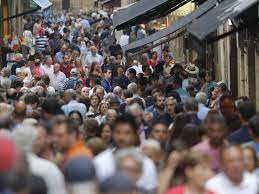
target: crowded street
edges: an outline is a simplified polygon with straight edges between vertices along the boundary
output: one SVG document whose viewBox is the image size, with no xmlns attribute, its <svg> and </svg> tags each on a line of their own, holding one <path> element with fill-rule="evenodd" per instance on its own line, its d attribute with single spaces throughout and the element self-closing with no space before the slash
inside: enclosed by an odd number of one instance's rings
<svg viewBox="0 0 259 194">
<path fill-rule="evenodd" d="M 42 0 L 8 1 L 0 0 L 1 29 L 0 76 L 0 194 L 259 194 L 259 100 L 259 0 L 199 0 L 187 1 L 175 0 L 103 1 L 99 0 L 69 1 Z"/>
</svg>

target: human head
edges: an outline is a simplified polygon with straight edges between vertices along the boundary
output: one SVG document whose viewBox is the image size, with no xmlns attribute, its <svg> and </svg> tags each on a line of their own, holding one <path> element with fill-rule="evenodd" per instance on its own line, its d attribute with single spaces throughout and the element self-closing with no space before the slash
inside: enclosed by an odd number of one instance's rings
<svg viewBox="0 0 259 194">
<path fill-rule="evenodd" d="M 78 76 L 78 72 L 76 68 L 72 68 L 70 72 L 70 76 L 73 77 L 77 77 Z"/>
<path fill-rule="evenodd" d="M 159 167 L 159 166 L 161 159 L 162 153 L 161 155 L 162 149 L 160 143 L 156 140 L 152 139 L 149 139 L 142 141 L 141 145 L 141 149 L 144 154 L 152 160 L 157 167 Z"/>
<path fill-rule="evenodd" d="M 118 170 L 123 172 L 130 177 L 132 181 L 137 182 L 140 178 L 142 174 L 143 162 L 144 158 L 143 155 L 134 148 L 126 148 L 118 151 L 115 156 L 116 164 L 116 166 Z"/>
<path fill-rule="evenodd" d="M 99 126 L 99 125 L 96 119 L 92 118 L 89 118 L 84 121 L 83 129 L 85 134 L 85 138 L 89 139 L 95 137 L 97 134 L 97 130 Z"/>
<path fill-rule="evenodd" d="M 150 134 L 151 138 L 155 139 L 156 140 L 159 142 L 162 148 L 165 148 L 165 146 L 167 142 L 169 135 L 168 127 L 167 123 L 157 120 L 159 121 L 155 121 L 152 125 Z"/>
<path fill-rule="evenodd" d="M 112 70 L 110 69 L 106 69 L 102 72 L 104 73 L 104 78 L 108 80 L 111 80 L 112 76 Z"/>
<path fill-rule="evenodd" d="M 254 149 L 250 146 L 245 146 L 243 149 L 244 162 L 245 168 L 247 171 L 253 173 L 253 172 L 258 166 L 258 161 L 256 153 Z"/>
<path fill-rule="evenodd" d="M 109 104 L 106 102 L 102 102 L 99 104 L 98 111 L 100 115 L 105 115 L 109 108 Z"/>
<path fill-rule="evenodd" d="M 105 95 L 105 90 L 102 86 L 98 86 L 96 89 L 96 92 L 95 92 L 98 96 L 100 99 L 100 101 L 102 101 Z"/>
<path fill-rule="evenodd" d="M 256 115 L 254 116 L 250 119 L 248 126 L 249 128 L 249 132 L 252 138 L 256 140 L 259 139 L 259 115 Z"/>
<path fill-rule="evenodd" d="M 96 47 L 94 46 L 93 45 L 90 49 L 93 56 L 95 56 L 96 55 L 98 51 Z"/>
<path fill-rule="evenodd" d="M 71 100 L 75 100 L 77 96 L 75 90 L 71 89 L 69 89 L 65 91 L 64 94 L 64 101 L 67 103 L 71 101 Z"/>
<path fill-rule="evenodd" d="M 138 90 L 138 87 L 136 83 L 130 83 L 127 87 L 127 89 L 131 91 L 131 92 L 134 94 L 132 95 L 137 94 Z"/>
<path fill-rule="evenodd" d="M 173 97 L 168 97 L 166 100 L 165 104 L 165 108 L 167 113 L 172 116 L 175 116 L 175 107 L 177 103 L 177 100 Z"/>
<path fill-rule="evenodd" d="M 128 71 L 128 75 L 127 76 L 129 80 L 133 80 L 135 78 L 137 74 L 135 69 L 134 68 L 130 68 Z"/>
<path fill-rule="evenodd" d="M 164 110 L 165 106 L 165 96 L 163 94 L 159 93 L 157 93 L 154 97 L 154 104 L 156 109 L 160 110 Z"/>
<path fill-rule="evenodd" d="M 213 174 L 210 168 L 210 162 L 209 157 L 205 154 L 199 151 L 195 150 L 190 150 L 192 151 L 187 152 L 180 162 L 179 167 L 183 172 L 185 177 L 186 183 L 187 184 L 191 184 L 195 189 L 200 190 L 204 190 L 205 186 L 205 184 L 209 178 L 211 178 Z"/>
<path fill-rule="evenodd" d="M 66 52 L 68 47 L 66 46 L 68 45 L 65 44 L 61 45 L 61 52 L 65 53 Z"/>
<path fill-rule="evenodd" d="M 91 89 L 90 87 L 83 87 L 81 90 L 81 95 L 85 97 L 89 97 L 89 93 Z"/>
<path fill-rule="evenodd" d="M 77 110 L 73 110 L 75 111 L 71 111 L 68 115 L 68 118 L 73 121 L 77 122 L 80 127 L 83 123 L 83 117 L 79 111 Z"/>
<path fill-rule="evenodd" d="M 202 92 L 200 92 L 196 94 L 195 98 L 196 102 L 202 104 L 206 105 L 207 101 L 206 103 L 207 100 L 206 93 Z"/>
<path fill-rule="evenodd" d="M 100 100 L 99 96 L 95 93 L 91 95 L 90 98 L 90 103 L 92 107 L 96 107 L 97 108 L 100 102 Z"/>
<path fill-rule="evenodd" d="M 130 116 L 132 115 L 125 114 L 123 115 L 118 116 L 114 123 L 113 130 L 113 136 L 114 142 L 117 148 L 121 149 L 122 148 L 128 148 L 134 146 L 138 143 L 138 135 L 137 133 L 138 127 L 135 121 L 134 117 Z"/>
<path fill-rule="evenodd" d="M 48 65 L 52 65 L 53 61 L 51 56 L 46 56 L 45 60 L 45 64 Z"/>
<path fill-rule="evenodd" d="M 122 95 L 122 100 L 129 99 L 127 98 L 132 98 L 133 97 L 133 93 L 132 90 L 126 89 L 127 90 L 123 90 Z"/>
<path fill-rule="evenodd" d="M 4 77 L 9 78 L 9 77 L 11 74 L 11 72 L 9 68 L 5 67 L 1 70 L 1 76 Z"/>
<path fill-rule="evenodd" d="M 235 113 L 236 109 L 236 108 L 233 98 L 230 96 L 226 95 L 221 97 L 219 102 L 219 106 L 221 113 L 225 116 L 223 117 L 228 118 L 230 117 Z"/>
<path fill-rule="evenodd" d="M 112 130 L 111 126 L 107 123 L 102 123 L 104 124 L 101 124 L 99 128 L 100 128 L 100 134 L 101 138 L 105 141 L 106 144 L 108 144 L 112 142 Z"/>
<path fill-rule="evenodd" d="M 105 116 L 106 118 L 106 122 L 111 125 L 114 124 L 115 121 L 118 115 L 118 113 L 113 109 L 108 109 Z"/>
<path fill-rule="evenodd" d="M 39 103 L 39 98 L 36 94 L 32 93 L 28 93 L 24 98 L 24 103 L 25 101 L 26 105 L 31 105 L 33 109 L 36 109 Z"/>
<path fill-rule="evenodd" d="M 57 74 L 60 70 L 60 64 L 56 63 L 55 65 L 54 63 L 53 69 L 55 74 Z"/>
<path fill-rule="evenodd" d="M 122 76 L 124 74 L 124 70 L 123 65 L 122 67 L 121 65 L 117 67 L 117 72 L 118 76 Z"/>
<path fill-rule="evenodd" d="M 63 153 L 67 151 L 76 141 L 79 135 L 79 130 L 78 125 L 76 122 L 66 118 L 65 116 L 57 116 L 52 119 L 53 132 L 53 140 L 56 147 L 59 152 Z"/>
<path fill-rule="evenodd" d="M 245 102 L 242 102 L 238 103 L 238 107 L 237 108 L 240 115 L 240 118 L 245 122 L 247 122 L 255 115 L 256 111 L 255 104 L 254 106 L 253 102 L 249 101 Z"/>
<path fill-rule="evenodd" d="M 237 145 L 232 145 L 227 147 L 226 147 L 222 150 L 221 155 L 221 166 L 223 171 L 230 181 L 237 185 L 238 185 L 242 182 L 243 178 L 243 174 L 245 169 L 243 155 L 243 151 L 241 147 Z"/>
<path fill-rule="evenodd" d="M 207 128 L 207 134 L 209 138 L 209 143 L 210 141 L 211 146 L 216 147 L 218 147 L 223 145 L 226 133 L 226 123 L 224 117 L 219 114 L 210 114 L 212 115 L 208 115 L 205 121 L 205 125 Z"/>
<path fill-rule="evenodd" d="M 115 88 L 114 86 L 113 93 L 117 96 L 118 96 L 119 99 L 121 99 L 122 92 L 122 88 L 120 86 L 116 86 Z"/>
<path fill-rule="evenodd" d="M 69 64 L 69 57 L 66 53 L 63 58 L 63 62 L 65 65 Z"/>
</svg>

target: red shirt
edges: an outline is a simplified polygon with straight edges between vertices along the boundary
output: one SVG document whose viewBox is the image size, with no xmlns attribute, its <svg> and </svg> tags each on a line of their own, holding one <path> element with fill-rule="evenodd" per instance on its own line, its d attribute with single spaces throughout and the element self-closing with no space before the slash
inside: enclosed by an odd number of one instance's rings
<svg viewBox="0 0 259 194">
<path fill-rule="evenodd" d="M 70 76 L 70 72 L 73 67 L 73 65 L 71 64 L 66 65 L 68 66 L 64 66 L 63 62 L 60 66 L 60 71 L 64 73 L 68 79 Z"/>
<path fill-rule="evenodd" d="M 167 194 L 185 194 L 185 192 L 186 186 L 184 185 L 180 185 L 175 187 L 171 189 L 170 189 L 165 193 Z M 205 194 L 216 194 L 212 192 L 210 192 L 212 191 L 207 191 L 207 193 Z"/>
</svg>

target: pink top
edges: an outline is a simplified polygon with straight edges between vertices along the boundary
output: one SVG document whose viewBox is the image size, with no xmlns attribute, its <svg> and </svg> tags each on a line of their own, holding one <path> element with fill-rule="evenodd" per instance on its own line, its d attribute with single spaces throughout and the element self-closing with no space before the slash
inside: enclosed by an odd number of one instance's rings
<svg viewBox="0 0 259 194">
<path fill-rule="evenodd" d="M 211 147 L 210 142 L 209 144 L 209 140 L 206 140 L 194 146 L 194 149 L 198 150 L 206 154 L 210 157 L 211 161 L 211 167 L 213 171 L 217 173 L 218 172 L 220 171 L 220 149 L 218 148 L 216 149 Z"/>
<path fill-rule="evenodd" d="M 171 189 L 170 189 L 165 193 L 167 194 L 185 194 L 185 192 L 186 186 L 184 185 L 180 185 L 175 187 Z M 208 190 L 206 194 L 216 194 L 213 192 L 209 191 Z"/>
</svg>

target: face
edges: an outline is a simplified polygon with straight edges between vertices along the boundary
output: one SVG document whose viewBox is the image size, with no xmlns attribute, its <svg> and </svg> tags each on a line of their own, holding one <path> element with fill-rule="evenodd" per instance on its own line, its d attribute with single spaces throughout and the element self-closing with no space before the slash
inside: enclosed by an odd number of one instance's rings
<svg viewBox="0 0 259 194">
<path fill-rule="evenodd" d="M 176 113 L 175 112 L 175 110 L 176 102 L 173 100 L 168 100 L 166 103 L 166 107 L 167 113 L 172 114 Z"/>
<path fill-rule="evenodd" d="M 213 100 L 217 99 L 220 95 L 220 91 L 219 87 L 215 87 L 212 93 L 212 100 Z"/>
<path fill-rule="evenodd" d="M 168 136 L 168 129 L 166 125 L 162 124 L 158 124 L 154 126 L 153 125 L 153 129 L 151 133 L 151 137 L 158 141 L 158 143 L 159 141 L 161 145 L 163 145 L 167 142 Z"/>
<path fill-rule="evenodd" d="M 205 80 L 206 82 L 210 82 L 212 80 L 211 76 L 207 73 L 206 72 Z"/>
<path fill-rule="evenodd" d="M 54 73 L 58 73 L 60 70 L 60 65 L 59 64 L 55 64 L 54 67 Z"/>
<path fill-rule="evenodd" d="M 209 140 L 211 145 L 217 147 L 223 144 L 224 140 L 225 132 L 225 126 L 223 124 L 219 123 L 216 123 L 212 124 L 208 124 L 207 126 L 208 130 L 208 134 Z"/>
<path fill-rule="evenodd" d="M 66 124 L 57 124 L 59 125 L 54 125 L 53 135 L 54 141 L 54 145 L 56 146 L 57 150 L 61 152 L 62 153 L 64 153 L 69 147 L 69 141 L 70 135 L 67 133 L 66 128 Z"/>
<path fill-rule="evenodd" d="M 97 96 L 93 96 L 91 99 L 91 105 L 95 107 L 98 106 L 99 100 Z"/>
<path fill-rule="evenodd" d="M 117 71 L 118 75 L 123 75 L 124 71 L 122 67 L 118 68 Z"/>
<path fill-rule="evenodd" d="M 75 113 L 70 114 L 69 118 L 75 121 L 76 121 L 76 122 L 81 124 L 81 118 L 79 114 L 80 113 L 73 112 Z"/>
<path fill-rule="evenodd" d="M 100 114 L 104 115 L 104 113 L 105 115 L 109 107 L 108 106 L 106 103 L 103 103 L 100 107 Z"/>
<path fill-rule="evenodd" d="M 98 48 L 95 47 L 91 48 L 91 51 L 92 55 L 96 55 L 97 53 L 97 49 Z"/>
<path fill-rule="evenodd" d="M 98 98 L 103 99 L 105 94 L 103 89 L 98 88 L 96 91 L 96 94 L 100 97 Z"/>
<path fill-rule="evenodd" d="M 227 149 L 222 153 L 222 168 L 227 177 L 233 182 L 238 184 L 239 183 L 242 181 L 244 170 L 244 163 L 242 150 L 236 147 L 232 147 Z"/>
<path fill-rule="evenodd" d="M 193 167 L 187 167 L 187 170 L 186 168 L 185 172 L 187 179 L 187 181 L 192 183 L 195 187 L 199 189 L 203 189 L 205 186 L 205 184 L 209 178 L 211 178 L 212 173 L 209 162 L 203 162 Z"/>
<path fill-rule="evenodd" d="M 67 64 L 69 63 L 69 56 L 67 55 L 65 55 L 63 61 L 64 59 L 64 63 Z"/>
<path fill-rule="evenodd" d="M 222 114 L 226 117 L 233 115 L 235 112 L 235 106 L 234 102 L 230 99 L 226 98 L 228 99 L 226 99 L 221 103 L 220 108 Z"/>
<path fill-rule="evenodd" d="M 37 128 L 37 132 L 38 134 L 37 138 L 34 143 L 33 147 L 34 147 L 36 154 L 40 154 L 45 151 L 49 144 L 48 138 L 48 134 L 47 134 L 45 129 L 41 126 Z"/>
<path fill-rule="evenodd" d="M 129 80 L 131 80 L 135 78 L 135 74 L 133 73 L 128 73 L 128 76 L 127 76 Z"/>
<path fill-rule="evenodd" d="M 243 148 L 244 161 L 245 169 L 250 172 L 254 172 L 253 171 L 256 167 L 256 162 L 254 158 L 254 155 L 251 149 L 247 148 L 245 148 L 244 150 Z"/>
<path fill-rule="evenodd" d="M 106 79 L 110 80 L 112 76 L 112 71 L 108 70 L 105 74 Z"/>
<path fill-rule="evenodd" d="M 118 123 L 115 127 L 114 129 L 113 136 L 114 141 L 116 145 L 119 149 L 122 148 L 127 148 L 133 146 L 134 146 L 136 138 L 136 134 L 134 133 L 134 129 L 128 124 L 122 123 Z"/>
<path fill-rule="evenodd" d="M 87 97 L 89 96 L 90 88 L 86 87 L 83 87 L 81 91 L 81 95 Z"/>
<path fill-rule="evenodd" d="M 61 47 L 61 50 L 64 54 L 67 50 L 67 47 L 68 46 L 64 45 Z"/>
<path fill-rule="evenodd" d="M 141 176 L 142 172 L 142 171 L 139 166 L 138 162 L 131 158 L 131 157 L 127 157 L 123 159 L 118 163 L 118 169 L 122 171 L 127 175 L 128 175 L 131 180 L 135 182 L 137 182 Z"/>
<path fill-rule="evenodd" d="M 112 124 L 114 124 L 115 119 L 116 121 L 117 113 L 116 112 L 112 112 L 108 114 L 107 117 L 107 123 Z"/>
<path fill-rule="evenodd" d="M 156 105 L 155 103 L 156 107 L 156 108 L 160 109 L 164 109 L 165 105 L 165 97 L 163 96 L 158 96 L 156 100 Z"/>
<path fill-rule="evenodd" d="M 101 133 L 101 137 L 104 141 L 105 139 L 105 142 L 110 142 L 112 138 L 112 131 L 109 125 L 105 125 Z"/>
</svg>

